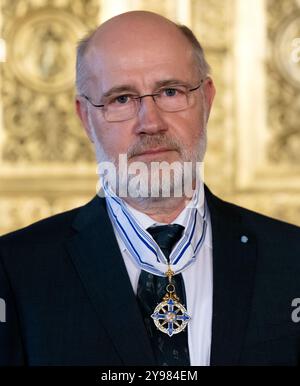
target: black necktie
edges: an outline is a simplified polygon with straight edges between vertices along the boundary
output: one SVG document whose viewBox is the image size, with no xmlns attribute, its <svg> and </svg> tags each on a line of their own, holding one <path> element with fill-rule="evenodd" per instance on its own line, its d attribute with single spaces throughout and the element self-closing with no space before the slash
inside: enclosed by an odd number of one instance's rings
<svg viewBox="0 0 300 386">
<path fill-rule="evenodd" d="M 157 276 L 142 270 L 139 279 L 137 291 L 137 298 L 147 331 L 149 335 L 153 349 L 158 365 L 177 366 L 190 365 L 188 347 L 187 328 L 183 331 L 170 337 L 156 328 L 151 316 L 157 304 L 161 302 L 163 297 L 166 293 L 166 287 L 168 283 L 168 278 Z M 158 226 L 147 229 L 157 243 L 168 260 L 173 247 L 181 237 L 184 227 L 177 224 L 169 224 L 171 225 Z M 181 274 L 173 276 L 173 282 L 175 282 L 176 293 L 179 297 L 182 304 L 185 304 L 185 295 L 183 278 Z"/>
</svg>

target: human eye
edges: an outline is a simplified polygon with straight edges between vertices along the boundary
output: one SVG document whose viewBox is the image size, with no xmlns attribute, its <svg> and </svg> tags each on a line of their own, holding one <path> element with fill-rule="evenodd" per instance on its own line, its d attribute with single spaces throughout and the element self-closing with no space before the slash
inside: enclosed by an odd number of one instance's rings
<svg viewBox="0 0 300 386">
<path fill-rule="evenodd" d="M 180 96 L 185 93 L 183 92 L 186 91 L 182 88 L 184 87 L 177 86 L 173 86 L 175 87 L 167 87 L 160 90 L 160 94 L 164 97 L 175 97 Z"/>
<path fill-rule="evenodd" d="M 132 100 L 132 96 L 125 94 L 121 94 L 123 95 L 120 95 L 113 97 L 109 100 L 108 104 L 113 105 L 124 105 L 128 104 Z"/>
</svg>

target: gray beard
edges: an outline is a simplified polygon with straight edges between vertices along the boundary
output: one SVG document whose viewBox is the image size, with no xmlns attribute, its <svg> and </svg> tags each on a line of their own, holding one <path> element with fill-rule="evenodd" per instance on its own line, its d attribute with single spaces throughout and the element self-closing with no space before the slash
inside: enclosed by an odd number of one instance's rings
<svg viewBox="0 0 300 386">
<path fill-rule="evenodd" d="M 94 141 L 95 151 L 98 167 L 98 175 L 101 176 L 103 172 L 103 166 L 108 163 L 114 166 L 115 172 L 106 174 L 105 178 L 108 182 L 110 186 L 119 197 L 125 196 L 135 200 L 138 205 L 148 207 L 153 203 L 175 197 L 180 197 L 192 195 L 192 184 L 194 189 L 198 178 L 201 178 L 200 166 L 203 172 L 203 161 L 206 150 L 207 141 L 206 126 L 203 130 L 198 142 L 191 151 L 187 151 L 181 143 L 175 139 L 159 134 L 155 136 L 144 135 L 139 142 L 129 148 L 125 156 L 128 166 L 128 171 L 120 165 L 120 157 L 116 158 L 108 156 L 95 134 L 95 129 L 91 126 L 94 133 Z M 156 178 L 150 173 L 154 163 L 143 163 L 139 173 L 129 173 L 131 166 L 142 163 L 129 161 L 130 159 L 148 149 L 159 145 L 176 150 L 180 156 L 180 160 L 167 165 L 165 169 L 167 174 L 163 175 L 163 171 L 157 172 L 159 167 L 156 168 Z M 168 165 L 169 165 L 169 176 L 167 176 L 168 172 Z M 188 163 L 190 163 L 190 167 L 186 167 Z"/>
</svg>

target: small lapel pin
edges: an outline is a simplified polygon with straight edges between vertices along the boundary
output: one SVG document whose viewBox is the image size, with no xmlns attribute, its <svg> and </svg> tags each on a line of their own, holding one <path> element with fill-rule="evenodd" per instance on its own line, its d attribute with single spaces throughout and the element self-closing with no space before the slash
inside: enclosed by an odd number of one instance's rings
<svg viewBox="0 0 300 386">
<path fill-rule="evenodd" d="M 244 235 L 242 236 L 241 237 L 241 242 L 245 244 L 247 243 L 249 239 L 248 238 L 248 237 Z"/>
</svg>

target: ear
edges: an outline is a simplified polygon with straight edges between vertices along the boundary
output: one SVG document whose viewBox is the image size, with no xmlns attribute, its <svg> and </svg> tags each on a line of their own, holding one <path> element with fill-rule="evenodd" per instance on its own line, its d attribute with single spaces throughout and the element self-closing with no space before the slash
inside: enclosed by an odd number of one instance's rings
<svg viewBox="0 0 300 386">
<path fill-rule="evenodd" d="M 76 96 L 75 102 L 75 106 L 77 114 L 89 138 L 92 143 L 94 143 L 94 139 L 93 132 L 90 126 L 88 116 L 88 109 L 86 100 L 85 100 L 80 96 Z"/>
<path fill-rule="evenodd" d="M 216 90 L 212 78 L 208 77 L 207 77 L 204 82 L 204 88 L 203 86 L 206 106 L 207 112 L 207 119 L 208 119 L 211 109 L 216 92 Z"/>
</svg>

